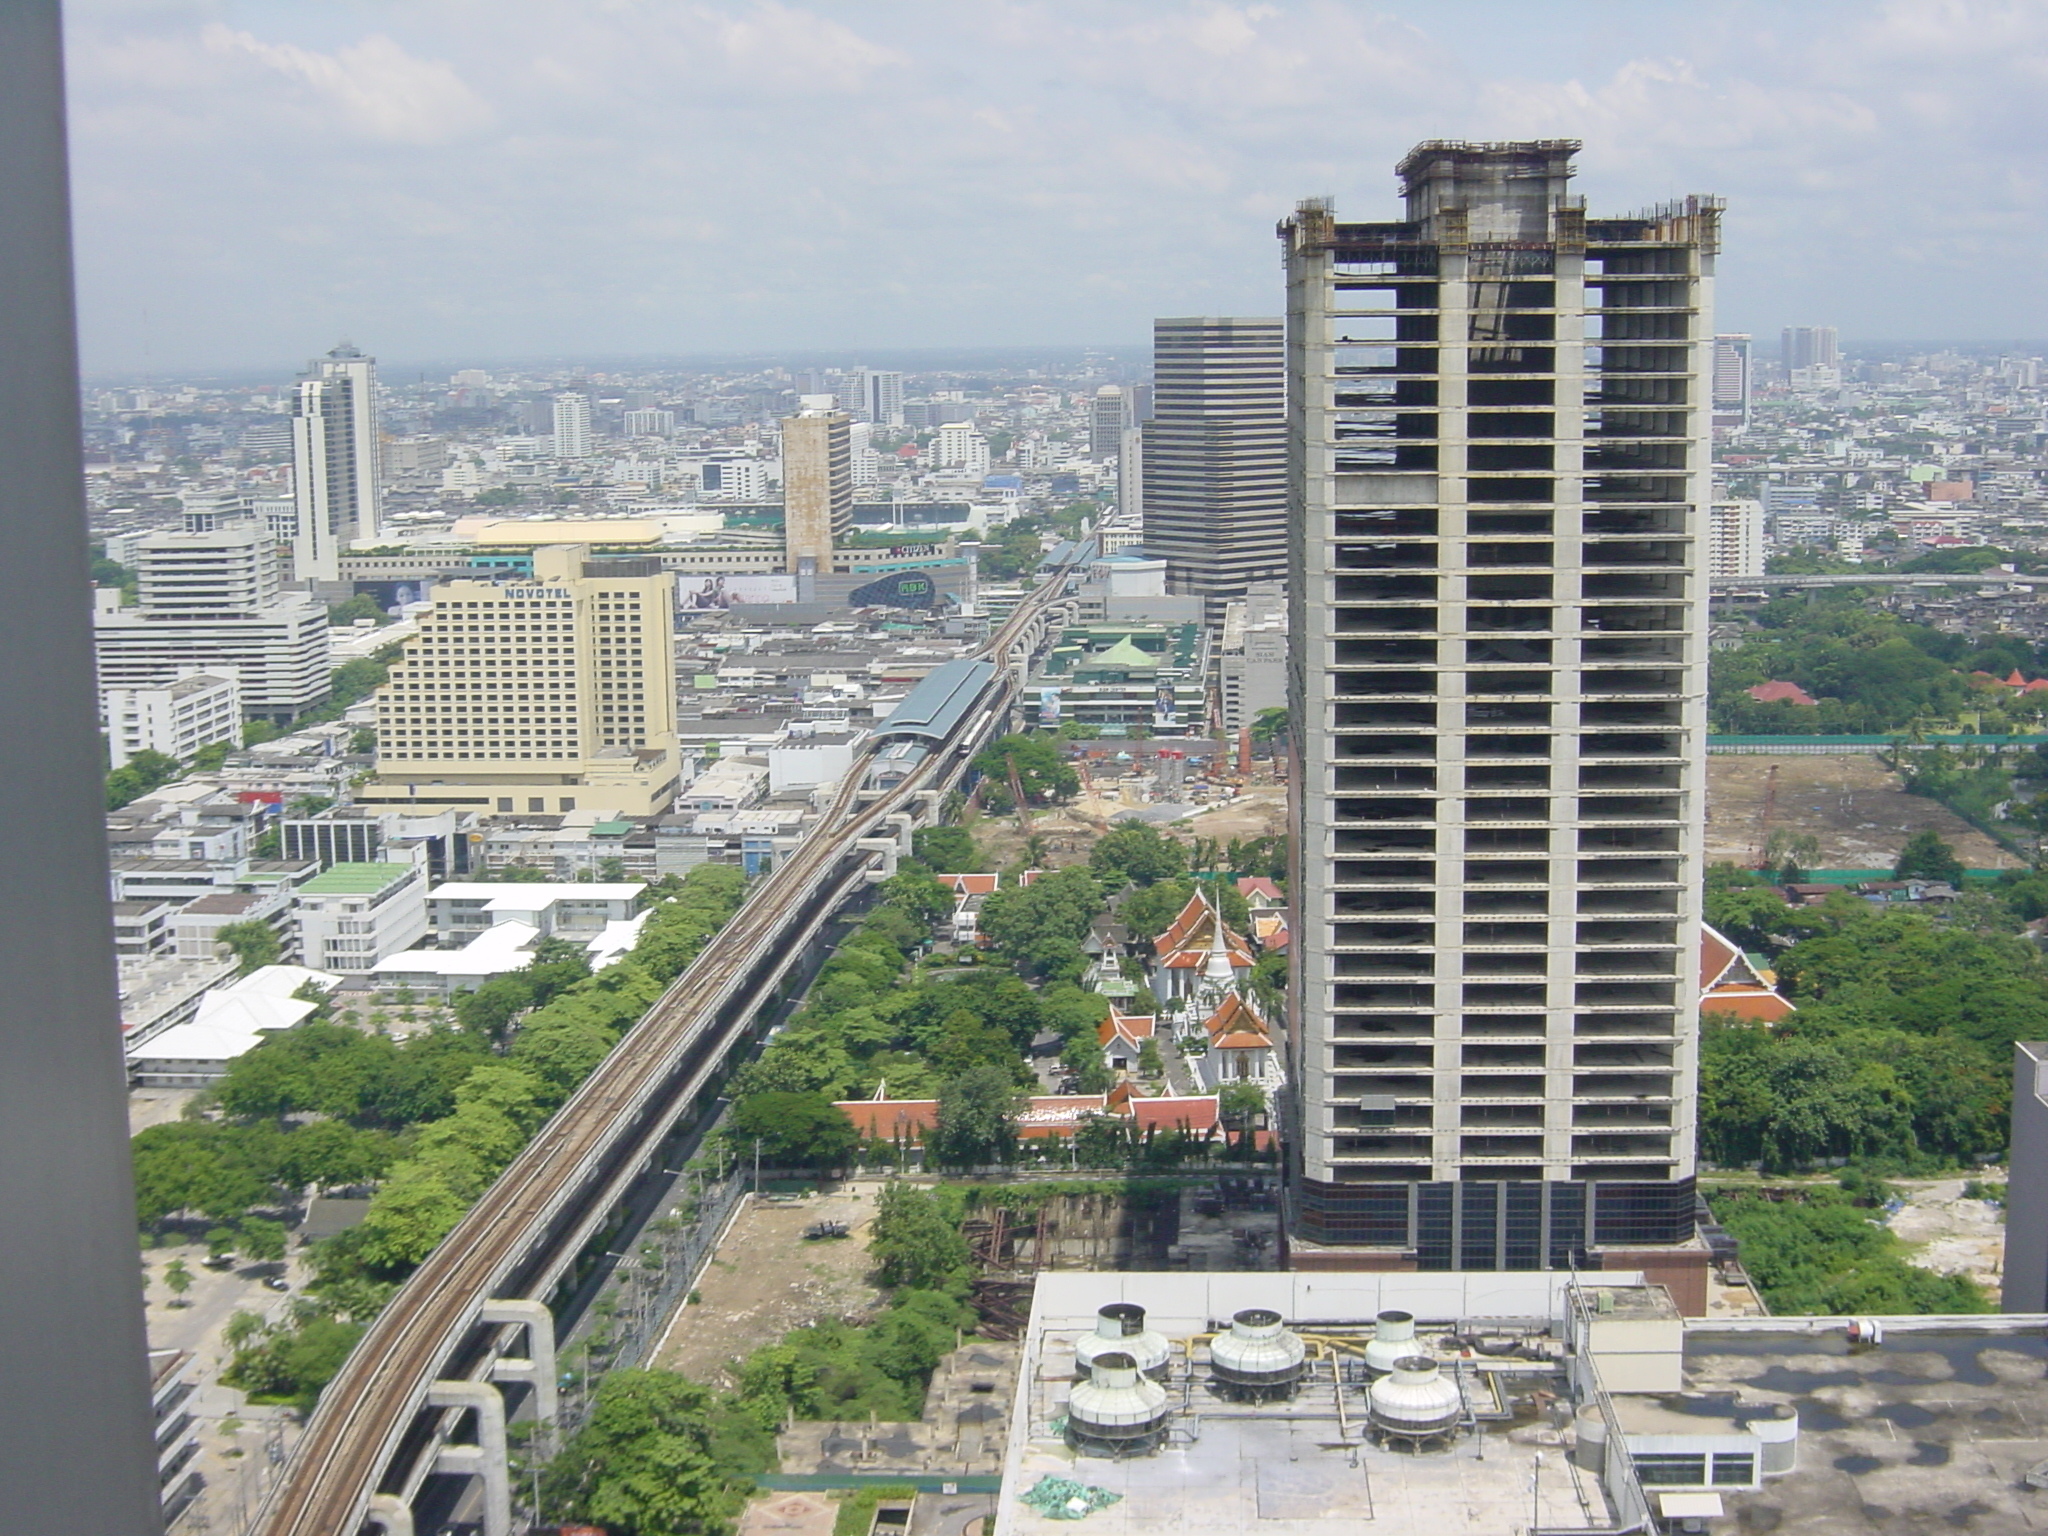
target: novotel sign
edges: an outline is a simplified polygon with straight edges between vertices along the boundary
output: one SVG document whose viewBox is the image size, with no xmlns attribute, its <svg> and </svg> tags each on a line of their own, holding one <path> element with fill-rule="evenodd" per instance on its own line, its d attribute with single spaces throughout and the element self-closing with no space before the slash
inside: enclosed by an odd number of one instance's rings
<svg viewBox="0 0 2048 1536">
<path fill-rule="evenodd" d="M 541 588 L 506 588 L 506 595 L 510 598 L 516 600 L 569 600 L 571 595 L 567 589 Z"/>
</svg>

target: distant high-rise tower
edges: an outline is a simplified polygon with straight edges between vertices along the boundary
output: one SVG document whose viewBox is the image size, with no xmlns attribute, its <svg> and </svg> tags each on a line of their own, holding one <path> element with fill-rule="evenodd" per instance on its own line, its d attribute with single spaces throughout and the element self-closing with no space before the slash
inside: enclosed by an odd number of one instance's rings
<svg viewBox="0 0 2048 1536">
<path fill-rule="evenodd" d="M 580 460 L 591 456 L 592 445 L 590 402 L 588 396 L 579 392 L 564 392 L 553 399 L 554 455 L 560 459 Z"/>
<path fill-rule="evenodd" d="M 865 376 L 864 403 L 866 420 L 884 427 L 900 427 L 904 425 L 902 373 L 895 371 L 866 371 Z"/>
<path fill-rule="evenodd" d="M 853 534 L 853 483 L 849 415 L 838 410 L 808 410 L 782 422 L 782 454 L 787 570 L 804 575 L 831 572 L 837 546 Z"/>
<path fill-rule="evenodd" d="M 1116 385 L 1105 385 L 1099 388 L 1093 401 L 1090 422 L 1090 458 L 1098 462 L 1116 457 L 1120 450 L 1123 430 L 1126 422 L 1126 402 L 1123 390 Z"/>
<path fill-rule="evenodd" d="M 1315 201 L 1281 225 L 1289 281 L 1289 470 L 1295 510 L 1290 588 L 1293 850 L 1287 1228 L 1294 1268 L 1642 1270 L 1669 1286 L 1686 1313 L 1704 1311 L 1708 1253 L 1694 1231 L 1694 1147 L 1703 831 L 1709 461 L 1706 392 L 1719 203 L 1695 197 L 1627 217 L 1590 218 L 1568 187 L 1576 141 L 1421 144 L 1399 166 L 1408 205 L 1403 222 L 1347 225 Z"/>
<path fill-rule="evenodd" d="M 1713 425 L 1724 429 L 1739 430 L 1748 427 L 1751 401 L 1751 335 L 1739 333 L 1725 333 L 1714 337 L 1712 389 Z"/>
<path fill-rule="evenodd" d="M 1168 560 L 1169 580 L 1176 591 L 1202 595 L 1212 621 L 1219 621 L 1227 599 L 1243 596 L 1252 583 L 1283 579 L 1287 572 L 1287 524 L 1285 370 L 1282 321 L 1277 318 L 1191 317 L 1155 321 L 1153 416 L 1142 428 L 1144 461 L 1142 514 L 1146 552 Z"/>
<path fill-rule="evenodd" d="M 1787 327 L 1781 333 L 1781 363 L 1789 374 L 1792 370 L 1818 367 L 1839 368 L 1838 332 L 1834 326 L 1815 327 Z"/>
<path fill-rule="evenodd" d="M 375 539 L 381 531 L 379 476 L 382 456 L 377 416 L 375 361 L 344 341 L 323 358 L 314 360 L 297 386 L 293 402 L 292 432 L 296 523 L 292 544 L 294 578 L 333 582 L 339 578 L 339 555 L 354 539 Z"/>
</svg>

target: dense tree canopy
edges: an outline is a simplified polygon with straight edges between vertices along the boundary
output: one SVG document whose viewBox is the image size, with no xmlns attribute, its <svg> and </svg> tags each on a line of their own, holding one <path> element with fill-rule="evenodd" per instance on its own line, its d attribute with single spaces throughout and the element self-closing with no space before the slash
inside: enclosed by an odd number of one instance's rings
<svg viewBox="0 0 2048 1536">
<path fill-rule="evenodd" d="M 1014 767 L 1028 805 L 1044 806 L 1071 799 L 1080 789 L 1079 775 L 1063 758 L 1057 738 L 1047 734 L 1006 734 L 974 757 L 973 768 L 984 777 L 980 792 L 984 803 L 999 813 L 1014 809 L 1009 776 Z"/>
</svg>

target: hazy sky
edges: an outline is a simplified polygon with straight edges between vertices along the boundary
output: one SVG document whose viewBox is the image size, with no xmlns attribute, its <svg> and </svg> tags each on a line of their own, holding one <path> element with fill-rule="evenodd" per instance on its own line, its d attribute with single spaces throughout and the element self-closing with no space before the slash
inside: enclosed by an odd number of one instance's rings
<svg viewBox="0 0 2048 1536">
<path fill-rule="evenodd" d="M 68 0 L 82 323 L 87 370 L 291 366 L 344 335 L 389 360 L 1139 342 L 1156 314 L 1278 312 L 1282 302 L 1273 225 L 1303 195 L 1334 195 L 1345 218 L 1398 217 L 1392 164 L 1420 138 L 1582 137 L 1580 187 L 1597 216 L 1697 191 L 1729 199 L 1718 325 L 1771 336 L 1785 323 L 1836 323 L 1847 338 L 2048 337 L 2048 0 L 1511 2 L 1150 0 Z"/>
</svg>

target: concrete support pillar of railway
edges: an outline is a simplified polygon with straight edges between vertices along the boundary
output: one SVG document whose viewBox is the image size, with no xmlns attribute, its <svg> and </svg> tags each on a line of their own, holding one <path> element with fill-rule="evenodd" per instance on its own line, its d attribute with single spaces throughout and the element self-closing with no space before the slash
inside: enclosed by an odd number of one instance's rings
<svg viewBox="0 0 2048 1536">
<path fill-rule="evenodd" d="M 403 1499 L 391 1494 L 376 1494 L 370 1499 L 365 1515 L 366 1523 L 386 1536 L 414 1536 L 414 1522 L 411 1508 Z"/>
<path fill-rule="evenodd" d="M 485 1300 L 480 1311 L 480 1321 L 486 1324 L 509 1324 L 524 1328 L 527 1340 L 526 1357 L 502 1356 L 493 1362 L 490 1373 L 492 1381 L 526 1383 L 534 1392 L 533 1412 L 538 1420 L 551 1423 L 557 1415 L 557 1363 L 553 1314 L 543 1302 L 516 1298 Z"/>
<path fill-rule="evenodd" d="M 891 877 L 897 872 L 899 852 L 897 839 L 891 838 L 865 838 L 857 840 L 856 849 L 881 855 L 879 864 L 870 866 L 866 872 L 866 879 L 870 884 L 878 883 Z"/>
<path fill-rule="evenodd" d="M 923 825 L 935 825 L 939 821 L 946 792 L 941 789 L 933 788 L 916 791 L 912 797 L 913 801 L 919 806 Z"/>
<path fill-rule="evenodd" d="M 894 813 L 885 818 L 885 823 L 897 829 L 897 844 L 899 856 L 907 858 L 913 854 L 913 836 L 917 826 L 917 819 L 909 813 Z"/>
<path fill-rule="evenodd" d="M 476 1444 L 444 1443 L 434 1455 L 435 1472 L 476 1477 L 481 1481 L 483 1494 L 483 1536 L 511 1536 L 510 1476 L 503 1398 L 496 1387 L 484 1382 L 445 1380 L 430 1383 L 425 1399 L 429 1407 L 472 1409 L 475 1413 L 478 1438 Z"/>
</svg>

